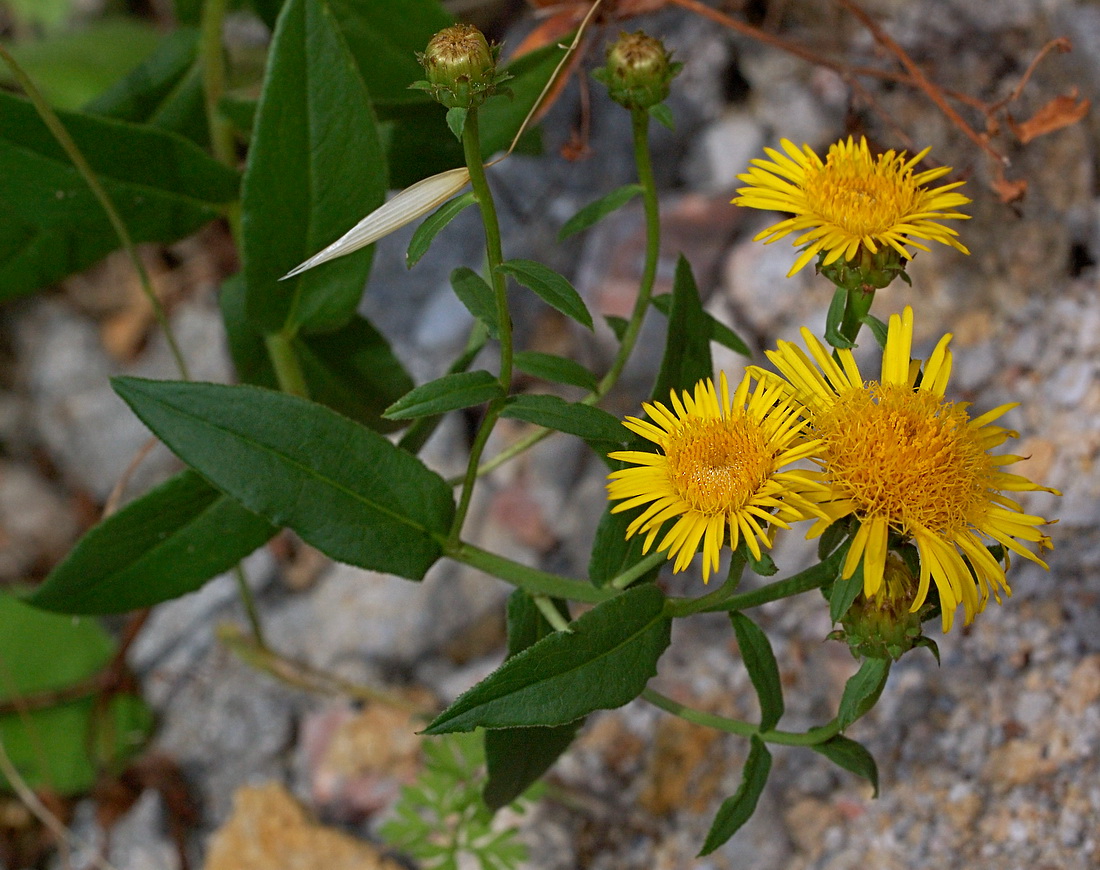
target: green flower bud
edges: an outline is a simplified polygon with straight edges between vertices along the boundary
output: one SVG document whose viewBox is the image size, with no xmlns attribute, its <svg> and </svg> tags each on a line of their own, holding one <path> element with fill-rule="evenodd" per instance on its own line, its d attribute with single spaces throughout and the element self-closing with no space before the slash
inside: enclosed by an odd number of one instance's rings
<svg viewBox="0 0 1100 870">
<path fill-rule="evenodd" d="M 818 272 L 835 284 L 851 292 L 858 291 L 869 292 L 887 287 L 896 277 L 901 277 L 907 284 L 911 283 L 909 277 L 905 271 L 906 262 L 892 246 L 882 245 L 877 252 L 872 253 L 861 244 L 853 260 L 846 260 L 842 257 L 827 265 L 821 265 L 827 252 L 823 251 L 819 258 Z"/>
<path fill-rule="evenodd" d="M 440 31 L 432 37 L 424 53 L 418 53 L 418 58 L 425 70 L 427 80 L 414 83 L 411 87 L 429 91 L 436 100 L 449 109 L 459 108 L 464 109 L 476 108 L 494 93 L 498 84 L 510 77 L 507 73 L 497 74 L 496 63 L 499 47 L 490 47 L 484 35 L 473 25 L 457 24 Z"/>
<path fill-rule="evenodd" d="M 931 640 L 922 636 L 922 622 L 934 607 L 929 602 L 913 613 L 910 609 L 918 585 L 917 580 L 903 560 L 891 552 L 886 559 L 883 583 L 874 596 L 868 599 L 862 591 L 841 620 L 842 628 L 832 633 L 830 638 L 846 640 L 855 658 L 887 658 L 895 660 L 915 646 L 929 646 L 938 655 Z"/>
<path fill-rule="evenodd" d="M 682 64 L 671 62 L 671 54 L 667 52 L 662 42 L 640 31 L 633 34 L 621 33 L 619 39 L 607 49 L 606 66 L 593 71 L 593 76 L 607 86 L 612 99 L 629 109 L 648 109 L 662 102 L 669 94 L 671 81 L 680 71 Z"/>
</svg>

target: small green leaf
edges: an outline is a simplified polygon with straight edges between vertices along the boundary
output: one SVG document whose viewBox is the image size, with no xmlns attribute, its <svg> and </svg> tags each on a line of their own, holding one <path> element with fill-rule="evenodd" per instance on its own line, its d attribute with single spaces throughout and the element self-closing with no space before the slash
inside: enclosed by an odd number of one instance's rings
<svg viewBox="0 0 1100 870">
<path fill-rule="evenodd" d="M 446 118 L 447 125 L 450 130 L 457 140 L 461 141 L 468 112 L 467 108 L 457 107 L 453 107 L 447 111 Z"/>
<path fill-rule="evenodd" d="M 452 271 L 450 280 L 456 295 L 473 316 L 485 324 L 489 331 L 490 336 L 496 338 L 499 334 L 496 302 L 492 288 L 477 273 L 466 267 L 458 267 Z"/>
<path fill-rule="evenodd" d="M 447 375 L 414 389 L 386 409 L 384 416 L 388 419 L 410 419 L 443 413 L 482 404 L 503 396 L 504 392 L 498 380 L 487 371 L 479 370 Z"/>
<path fill-rule="evenodd" d="M 624 442 L 631 435 L 616 417 L 598 408 L 580 403 L 571 403 L 553 395 L 532 395 L 528 394 L 511 397 L 502 414 L 503 417 L 522 420 L 551 429 L 568 433 L 590 441 Z"/>
<path fill-rule="evenodd" d="M 878 699 L 885 686 L 890 670 L 890 661 L 886 659 L 868 658 L 863 661 L 859 670 L 847 681 L 838 710 L 837 719 L 841 729 L 845 728 L 868 711 Z"/>
<path fill-rule="evenodd" d="M 185 471 L 115 513 L 87 532 L 61 564 L 24 600 L 37 607 L 69 614 L 120 613 L 152 605 L 193 592 L 214 576 L 228 570 L 275 534 L 275 527 L 216 490 L 191 471 Z"/>
<path fill-rule="evenodd" d="M 579 211 L 563 225 L 558 234 L 558 241 L 561 242 L 573 235 L 590 227 L 618 209 L 635 197 L 643 193 L 643 187 L 639 184 L 629 184 L 618 188 L 610 193 L 586 206 Z"/>
<path fill-rule="evenodd" d="M 825 337 L 826 341 L 833 347 L 841 349 L 849 349 L 855 347 L 855 343 L 843 336 L 839 330 L 843 320 L 845 310 L 847 305 L 848 291 L 841 287 L 837 287 L 832 299 L 826 316 Z"/>
<path fill-rule="evenodd" d="M 629 325 L 628 319 L 613 315 L 605 315 L 604 319 L 610 329 L 611 329 L 617 340 L 621 342 Z"/>
<path fill-rule="evenodd" d="M 704 310 L 704 316 L 708 325 L 708 335 L 709 339 L 737 353 L 751 357 L 752 353 L 747 344 L 727 326 L 712 315 Z M 651 298 L 651 304 L 667 317 L 670 313 L 672 302 L 672 294 L 660 294 Z"/>
<path fill-rule="evenodd" d="M 218 488 L 275 525 L 292 527 L 305 541 L 335 559 L 369 569 L 419 580 L 441 553 L 437 540 L 448 531 L 455 510 L 451 488 L 417 459 L 378 434 L 322 406 L 292 396 L 253 387 L 116 378 L 113 387 L 139 417 L 176 454 Z"/>
<path fill-rule="evenodd" d="M 713 852 L 729 840 L 748 820 L 754 812 L 760 796 L 766 784 L 771 766 L 771 756 L 764 743 L 757 735 L 751 737 L 751 748 L 743 770 L 741 783 L 736 793 L 724 801 L 718 811 L 698 857 L 702 857 Z"/>
<path fill-rule="evenodd" d="M 592 318 L 579 294 L 563 276 L 534 261 L 517 259 L 507 261 L 500 266 L 499 270 L 510 275 L 521 284 L 529 288 L 555 309 L 591 330 L 594 328 Z"/>
<path fill-rule="evenodd" d="M 406 262 L 408 268 L 412 268 L 426 253 L 437 234 L 445 227 L 463 210 L 477 201 L 476 195 L 471 191 L 450 200 L 441 206 L 420 224 L 413 236 L 407 249 Z"/>
<path fill-rule="evenodd" d="M 643 584 L 595 606 L 572 623 L 570 632 L 556 632 L 515 656 L 459 698 L 430 724 L 424 733 L 434 734 L 471 730 L 477 727 L 495 728 L 561 725 L 576 720 L 595 710 L 619 707 L 636 697 L 656 671 L 656 663 L 670 641 L 671 620 L 664 613 L 665 596 L 656 586 Z"/>
<path fill-rule="evenodd" d="M 742 658 L 758 696 L 761 708 L 760 731 L 768 731 L 774 729 L 784 712 L 782 689 L 777 663 L 766 634 L 741 612 L 731 612 L 730 616 L 736 635 Z"/>
<path fill-rule="evenodd" d="M 596 376 L 585 367 L 573 360 L 556 355 L 532 351 L 523 351 L 515 354 L 513 362 L 516 368 L 542 380 L 571 385 L 590 391 L 595 391 L 598 386 Z"/>
<path fill-rule="evenodd" d="M 863 590 L 864 582 L 863 561 L 860 561 L 850 578 L 842 579 L 838 575 L 829 592 L 830 614 L 830 619 L 835 623 L 840 621 L 848 611 L 852 604 Z M 850 546 L 850 542 L 843 548 L 845 557 Z"/>
<path fill-rule="evenodd" d="M 665 103 L 659 103 L 652 106 L 648 109 L 648 115 L 667 129 L 674 131 L 675 127 L 674 119 L 670 109 Z"/>
<path fill-rule="evenodd" d="M 828 526 L 819 538 L 817 550 L 818 558 L 823 561 L 839 547 L 849 534 L 849 527 L 845 521 L 836 521 Z"/>
<path fill-rule="evenodd" d="M 888 327 L 883 321 L 871 314 L 866 314 L 861 318 L 861 322 L 868 326 L 880 348 L 885 349 L 888 332 Z"/>
<path fill-rule="evenodd" d="M 660 371 L 652 395 L 655 401 L 667 402 L 672 390 L 690 390 L 699 380 L 713 376 L 713 366 L 709 343 L 709 327 L 696 284 L 687 260 L 681 255 L 677 263 L 671 303 L 668 316 L 668 327 L 665 349 Z"/>
<path fill-rule="evenodd" d="M 869 781 L 873 787 L 873 797 L 877 797 L 879 792 L 877 765 L 869 751 L 859 743 L 842 735 L 838 735 L 823 743 L 812 745 L 810 748 L 827 758 L 839 766 Z"/>
</svg>

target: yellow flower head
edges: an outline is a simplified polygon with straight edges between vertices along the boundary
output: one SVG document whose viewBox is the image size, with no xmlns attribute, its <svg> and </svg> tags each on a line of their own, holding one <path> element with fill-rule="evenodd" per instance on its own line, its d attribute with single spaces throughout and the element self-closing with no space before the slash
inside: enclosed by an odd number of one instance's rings
<svg viewBox="0 0 1100 870">
<path fill-rule="evenodd" d="M 823 490 L 812 471 L 780 469 L 815 453 L 820 443 L 802 438 L 801 406 L 783 394 L 782 386 L 759 383 L 750 395 L 750 377 L 746 375 L 731 398 L 725 373 L 720 374 L 718 389 L 710 378 L 699 382 L 692 393 L 670 394 L 671 409 L 656 401 L 642 405 L 652 422 L 628 416 L 623 425 L 658 446 L 661 452 L 615 451 L 609 457 L 634 465 L 609 474 L 608 495 L 610 500 L 624 500 L 612 509 L 613 513 L 648 505 L 628 526 L 627 537 L 645 531 L 644 553 L 649 551 L 665 521 L 676 519 L 657 547 L 667 551 L 676 572 L 686 570 L 702 542 L 704 582 L 717 567 L 728 525 L 731 547 L 736 548 L 742 538 L 755 558 L 760 558 L 762 545 L 771 546 L 769 524 L 787 528 L 791 522 L 823 514 L 805 495 Z"/>
<path fill-rule="evenodd" d="M 942 242 L 964 253 L 970 253 L 957 239 L 957 231 L 938 222 L 947 219 L 969 219 L 955 209 L 971 201 L 956 191 L 963 181 L 929 189 L 928 184 L 952 171 L 950 166 L 914 173 L 914 167 L 927 155 L 929 148 L 910 158 L 891 150 L 874 158 L 862 136 L 857 146 L 852 137 L 831 145 L 824 163 L 807 144 L 800 149 L 787 139 L 780 141 L 785 154 L 770 148 L 764 149 L 770 160 L 754 159 L 748 172 L 737 177 L 750 186 L 738 189 L 734 204 L 771 211 L 791 212 L 794 216 L 771 226 L 755 236 L 754 241 L 774 242 L 792 233 L 801 233 L 792 244 L 806 247 L 797 257 L 788 278 L 824 251 L 823 266 L 839 260 L 854 261 L 861 247 L 872 255 L 887 245 L 906 261 L 913 257 L 906 245 L 926 252 L 929 248 L 914 239 Z"/>
<path fill-rule="evenodd" d="M 921 372 L 920 360 L 910 360 L 913 329 L 913 310 L 907 306 L 902 315 L 891 316 L 879 381 L 864 382 L 850 350 L 838 350 L 835 358 L 807 329 L 802 331 L 809 355 L 789 341 L 767 355 L 789 383 L 794 397 L 805 405 L 810 423 L 809 435 L 823 441 L 818 460 L 834 495 L 820 505 L 828 518 L 814 525 L 809 535 L 820 534 L 829 523 L 852 513 L 860 522 L 841 572 L 848 579 L 862 561 L 865 595 L 869 600 L 881 591 L 891 532 L 912 540 L 920 555 L 920 576 L 910 607 L 915 612 L 925 602 L 932 580 L 938 589 L 945 631 L 949 630 L 958 604 L 963 604 L 966 624 L 983 609 L 991 592 L 1000 601 L 1000 590 L 1010 594 L 1005 575 L 1010 550 L 1046 568 L 1046 564 L 1021 542 L 1033 544 L 1038 551 L 1051 548 L 1050 539 L 1038 529 L 1049 521 L 1023 513 L 1020 505 L 1002 493 L 1016 491 L 1052 490 L 1001 469 L 1023 457 L 988 452 L 1018 434 L 991 423 L 1016 405 L 1009 403 L 972 419 L 965 403 L 948 402 L 944 397 L 952 363 L 948 334 L 941 339 Z M 1005 548 L 1005 567 L 992 556 L 982 539 L 989 539 Z"/>
</svg>

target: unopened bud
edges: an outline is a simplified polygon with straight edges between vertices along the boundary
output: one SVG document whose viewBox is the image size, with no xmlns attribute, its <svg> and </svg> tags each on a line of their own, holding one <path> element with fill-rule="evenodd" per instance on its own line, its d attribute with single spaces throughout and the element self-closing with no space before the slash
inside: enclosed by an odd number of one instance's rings
<svg viewBox="0 0 1100 870">
<path fill-rule="evenodd" d="M 667 52 L 662 42 L 640 31 L 632 34 L 621 33 L 619 39 L 607 49 L 606 66 L 594 71 L 593 75 L 607 86 L 612 99 L 629 109 L 648 109 L 664 101 L 669 94 L 671 81 L 680 70 L 683 64 L 671 62 L 671 54 Z"/>
<path fill-rule="evenodd" d="M 472 25 L 457 24 L 437 32 L 429 42 L 425 52 L 417 55 L 427 75 L 427 81 L 416 82 L 411 87 L 430 91 L 433 97 L 447 108 L 476 108 L 492 95 L 500 82 L 510 77 L 506 74 L 498 75 L 496 71 L 497 47 L 490 47 L 482 32 Z"/>
</svg>

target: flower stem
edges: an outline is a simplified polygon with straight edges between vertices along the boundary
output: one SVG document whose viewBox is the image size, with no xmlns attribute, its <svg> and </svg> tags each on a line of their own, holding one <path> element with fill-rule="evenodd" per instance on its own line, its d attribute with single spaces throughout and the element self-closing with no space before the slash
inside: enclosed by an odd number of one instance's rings
<svg viewBox="0 0 1100 870">
<path fill-rule="evenodd" d="M 868 288 L 867 290 L 861 289 L 848 290 L 844 314 L 839 330 L 842 336 L 854 344 L 862 325 L 862 318 L 868 313 L 875 298 L 875 288 Z"/>
<path fill-rule="evenodd" d="M 606 583 L 607 587 L 621 590 L 630 586 L 633 582 L 653 568 L 667 560 L 667 551 L 658 551 L 650 554 Z"/>
<path fill-rule="evenodd" d="M 153 288 L 151 280 L 127 228 L 109 195 L 63 124 L 28 75 L 4 47 L 0 44 L 0 55 L 31 102 L 45 125 L 71 161 L 101 206 L 137 273 L 143 292 L 150 304 L 155 318 L 163 333 L 180 375 L 183 380 L 190 380 L 188 367 L 170 325 L 165 311 Z"/>
<path fill-rule="evenodd" d="M 594 390 L 580 401 L 585 404 L 594 405 L 606 395 L 618 380 L 635 347 L 650 300 L 657 271 L 660 245 L 660 225 L 659 206 L 649 146 L 649 116 L 645 110 L 636 109 L 631 111 L 635 162 L 639 182 L 642 186 L 646 233 L 645 258 L 638 292 L 633 309 L 612 365 Z M 478 475 L 486 474 L 538 443 L 554 431 L 540 427 L 518 440 L 482 465 L 477 471 Z"/>
<path fill-rule="evenodd" d="M 242 562 L 238 562 L 233 571 L 240 599 L 245 609 L 246 614 L 252 633 L 254 642 L 259 649 L 267 650 L 268 649 L 254 596 L 248 584 L 246 576 Z"/>
<path fill-rule="evenodd" d="M 456 561 L 469 565 L 523 589 L 534 596 L 556 597 L 584 603 L 597 603 L 614 597 L 618 591 L 607 587 L 597 587 L 584 581 L 567 578 L 527 566 L 460 540 L 455 544 L 445 544 L 444 554 Z"/>
<path fill-rule="evenodd" d="M 825 742 L 840 733 L 841 728 L 836 718 L 825 725 L 813 728 L 805 732 L 794 732 L 778 730 L 760 731 L 759 726 L 746 722 L 703 712 L 682 704 L 652 689 L 647 688 L 641 693 L 642 698 L 657 707 L 690 722 L 730 733 L 748 737 L 756 735 L 766 742 L 777 744 L 797 746 L 814 746 Z"/>
<path fill-rule="evenodd" d="M 234 167 L 236 160 L 232 127 L 219 111 L 219 102 L 225 91 L 226 71 L 222 32 L 228 4 L 227 0 L 205 0 L 202 9 L 200 25 L 199 59 L 201 64 L 205 115 L 209 130 L 211 149 L 216 159 L 227 166 Z"/>
<path fill-rule="evenodd" d="M 669 602 L 669 608 L 672 615 L 676 617 L 685 617 L 699 612 L 726 609 L 726 605 L 733 596 L 738 587 L 747 561 L 744 555 L 738 550 L 733 553 L 726 580 L 722 586 L 705 595 L 692 599 L 681 599 Z"/>
<path fill-rule="evenodd" d="M 532 599 L 542 615 L 555 631 L 560 631 L 567 632 L 571 631 L 568 620 L 564 618 L 555 606 L 551 598 L 545 595 L 533 595 Z"/>
<path fill-rule="evenodd" d="M 494 201 L 486 177 L 482 161 L 478 125 L 478 113 L 476 108 L 470 108 L 467 114 L 463 129 L 463 148 L 472 188 L 478 202 L 486 239 L 487 270 L 496 303 L 500 352 L 499 380 L 506 397 L 510 389 L 513 365 L 513 345 L 512 326 L 507 297 L 506 278 L 499 268 L 503 262 L 500 227 Z M 481 456 L 507 399 L 501 398 L 490 402 L 472 445 L 449 540 L 451 545 L 457 545 L 470 505 Z"/>
<path fill-rule="evenodd" d="M 266 347 L 274 368 L 280 390 L 285 393 L 309 399 L 309 391 L 301 366 L 290 337 L 283 331 L 267 334 L 264 338 Z"/>
<path fill-rule="evenodd" d="M 723 600 L 716 598 L 702 607 L 696 605 L 705 599 L 671 599 L 668 605 L 669 613 L 675 618 L 697 612 L 739 611 L 812 590 L 835 578 L 840 562 L 847 550 L 840 551 L 827 559 L 788 578 L 736 595 L 731 595 Z"/>
</svg>

